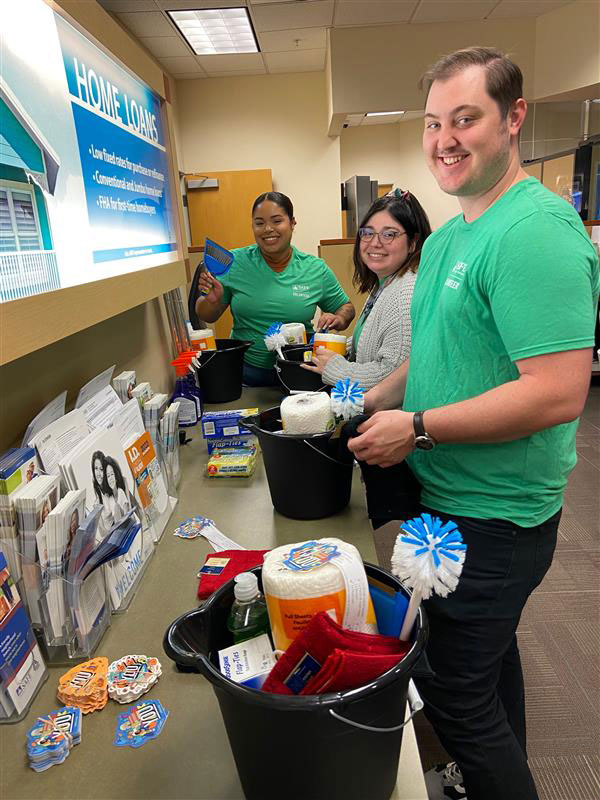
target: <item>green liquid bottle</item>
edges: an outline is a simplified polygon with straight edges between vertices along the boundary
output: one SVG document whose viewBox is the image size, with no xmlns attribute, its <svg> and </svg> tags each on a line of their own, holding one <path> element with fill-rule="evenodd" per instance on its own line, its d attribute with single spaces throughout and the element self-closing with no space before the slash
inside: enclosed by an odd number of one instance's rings
<svg viewBox="0 0 600 800">
<path fill-rule="evenodd" d="M 236 644 L 263 634 L 270 632 L 270 627 L 267 608 L 264 597 L 259 591 L 257 578 L 254 573 L 244 572 L 235 577 L 234 593 L 235 597 L 227 622 L 227 628 L 232 634 Z"/>
</svg>

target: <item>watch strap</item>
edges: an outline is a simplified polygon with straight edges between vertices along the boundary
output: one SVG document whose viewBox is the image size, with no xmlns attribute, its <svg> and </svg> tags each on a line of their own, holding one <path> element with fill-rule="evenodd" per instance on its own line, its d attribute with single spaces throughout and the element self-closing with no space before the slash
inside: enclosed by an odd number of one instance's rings
<svg viewBox="0 0 600 800">
<path fill-rule="evenodd" d="M 424 411 L 419 411 L 414 413 L 413 418 L 413 426 L 416 437 L 421 436 L 425 436 L 426 434 L 423 417 L 424 417 Z"/>
</svg>

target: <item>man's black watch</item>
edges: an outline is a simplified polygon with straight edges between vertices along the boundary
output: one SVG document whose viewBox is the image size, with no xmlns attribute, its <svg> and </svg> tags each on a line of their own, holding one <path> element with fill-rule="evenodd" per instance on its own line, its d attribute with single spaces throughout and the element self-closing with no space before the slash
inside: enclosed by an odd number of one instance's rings
<svg viewBox="0 0 600 800">
<path fill-rule="evenodd" d="M 427 450 L 431 450 L 436 446 L 437 442 L 430 434 L 425 431 L 423 416 L 425 412 L 421 411 L 413 413 L 413 424 L 415 436 L 415 447 L 418 449 Z"/>
</svg>

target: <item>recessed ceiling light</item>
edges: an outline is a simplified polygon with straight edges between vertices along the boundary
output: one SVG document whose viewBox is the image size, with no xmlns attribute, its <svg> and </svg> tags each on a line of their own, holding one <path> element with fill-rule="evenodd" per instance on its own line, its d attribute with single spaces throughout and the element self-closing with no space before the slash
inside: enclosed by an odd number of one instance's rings
<svg viewBox="0 0 600 800">
<path fill-rule="evenodd" d="M 227 53 L 257 53 L 259 49 L 255 34 L 246 8 L 205 9 L 167 12 L 193 51 L 199 55 L 207 55 Z"/>
<path fill-rule="evenodd" d="M 394 116 L 403 115 L 406 111 L 401 110 L 399 111 L 374 112 L 366 112 L 366 117 L 381 116 L 396 115 Z"/>
</svg>

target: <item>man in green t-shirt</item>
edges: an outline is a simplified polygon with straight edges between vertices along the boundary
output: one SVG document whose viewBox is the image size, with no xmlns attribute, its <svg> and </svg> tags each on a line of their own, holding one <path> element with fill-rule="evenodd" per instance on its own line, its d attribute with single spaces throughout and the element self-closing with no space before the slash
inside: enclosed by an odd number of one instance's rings
<svg viewBox="0 0 600 800">
<path fill-rule="evenodd" d="M 366 410 L 373 414 L 349 446 L 359 459 L 385 467 L 406 459 L 422 485 L 421 508 L 457 523 L 467 545 L 466 561 L 457 589 L 445 599 L 434 597 L 426 603 L 431 632 L 427 651 L 435 676 L 419 682 L 429 718 L 454 762 L 438 770 L 445 798 L 468 800 L 536 800 L 537 792 L 527 763 L 523 680 L 515 631 L 525 602 L 551 565 L 566 480 L 576 461 L 575 432 L 589 387 L 599 286 L 598 257 L 574 208 L 522 171 L 517 140 L 527 111 L 519 68 L 496 50 L 476 47 L 446 56 L 425 75 L 427 96 L 423 145 L 428 165 L 443 191 L 458 197 L 462 212 L 425 241 L 411 309 L 412 345 L 410 360 L 366 395 Z"/>
</svg>

